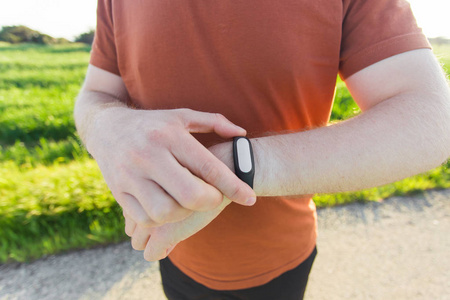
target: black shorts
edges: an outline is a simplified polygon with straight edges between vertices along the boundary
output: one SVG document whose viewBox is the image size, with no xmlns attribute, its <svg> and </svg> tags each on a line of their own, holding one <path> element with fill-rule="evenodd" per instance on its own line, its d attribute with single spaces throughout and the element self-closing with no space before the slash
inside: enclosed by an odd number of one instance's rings
<svg viewBox="0 0 450 300">
<path fill-rule="evenodd" d="M 160 269 L 164 292 L 169 300 L 265 300 L 298 300 L 303 298 L 310 271 L 314 260 L 317 254 L 317 249 L 314 249 L 311 255 L 302 263 L 294 269 L 286 272 L 269 282 L 263 285 L 246 289 L 227 291 L 220 291 L 211 289 L 195 281 L 186 275 L 180 270 L 167 258 L 160 261 Z"/>
</svg>

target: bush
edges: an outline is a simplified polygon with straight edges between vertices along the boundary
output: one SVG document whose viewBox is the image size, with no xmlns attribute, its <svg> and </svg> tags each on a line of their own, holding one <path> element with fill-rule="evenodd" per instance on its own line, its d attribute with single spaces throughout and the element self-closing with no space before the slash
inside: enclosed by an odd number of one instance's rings
<svg viewBox="0 0 450 300">
<path fill-rule="evenodd" d="M 92 45 L 95 33 L 95 29 L 94 31 L 93 29 L 85 33 L 80 34 L 77 38 L 76 36 L 75 42 L 78 42 L 87 44 Z"/>
<path fill-rule="evenodd" d="M 0 32 L 0 41 L 8 42 L 13 44 L 20 43 L 30 43 L 41 44 L 45 45 L 54 44 L 58 43 L 58 40 L 50 36 L 31 29 L 22 25 L 17 26 L 4 26 Z"/>
</svg>

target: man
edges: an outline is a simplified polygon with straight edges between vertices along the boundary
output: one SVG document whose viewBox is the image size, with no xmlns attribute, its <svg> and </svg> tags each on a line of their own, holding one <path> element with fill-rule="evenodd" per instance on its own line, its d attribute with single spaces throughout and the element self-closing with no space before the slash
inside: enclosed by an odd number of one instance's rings
<svg viewBox="0 0 450 300">
<path fill-rule="evenodd" d="M 160 265 L 165 293 L 169 299 L 301 299 L 315 255 L 316 231 L 316 216 L 311 194 L 357 190 L 385 184 L 428 170 L 443 163 L 450 156 L 450 93 L 443 74 L 405 0 L 374 0 L 192 1 L 140 1 L 99 0 L 97 30 L 85 83 L 76 103 L 75 116 L 78 130 L 89 151 L 97 161 L 107 183 L 124 212 L 127 232 L 135 249 L 144 251 L 146 260 L 162 260 Z M 255 172 L 253 189 L 234 175 L 232 148 L 229 138 L 242 135 L 248 136 L 253 144 Z M 345 82 L 362 112 L 358 117 L 327 127 L 338 73 Z"/>
</svg>

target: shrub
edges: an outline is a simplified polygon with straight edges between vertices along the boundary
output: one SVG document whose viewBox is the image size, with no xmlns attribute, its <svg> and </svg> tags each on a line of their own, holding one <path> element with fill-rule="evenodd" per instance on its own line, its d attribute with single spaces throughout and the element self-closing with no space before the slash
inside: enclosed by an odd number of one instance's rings
<svg viewBox="0 0 450 300">
<path fill-rule="evenodd" d="M 92 45 L 95 33 L 95 29 L 94 31 L 93 29 L 85 33 L 80 34 L 77 38 L 76 36 L 75 42 L 78 42 L 87 44 Z"/>
<path fill-rule="evenodd" d="M 3 41 L 15 44 L 16 43 L 32 43 L 48 45 L 57 43 L 57 39 L 50 36 L 31 29 L 22 25 L 17 26 L 4 26 L 0 32 L 0 41 Z"/>
</svg>

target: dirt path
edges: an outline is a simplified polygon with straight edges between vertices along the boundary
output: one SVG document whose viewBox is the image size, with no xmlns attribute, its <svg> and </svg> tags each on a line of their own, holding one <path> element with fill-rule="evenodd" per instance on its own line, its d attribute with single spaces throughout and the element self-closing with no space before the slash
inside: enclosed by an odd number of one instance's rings
<svg viewBox="0 0 450 300">
<path fill-rule="evenodd" d="M 423 195 L 406 198 L 391 198 L 381 203 L 355 204 L 337 208 L 319 210 L 319 226 L 318 255 L 308 285 L 306 299 L 446 299 L 450 299 L 450 190 L 428 192 Z M 128 243 L 103 248 L 70 253 L 51 257 L 27 264 L 0 266 L 0 299 L 24 299 L 28 300 L 41 299 L 147 299 L 156 300 L 165 299 L 161 290 L 157 264 L 149 263 L 142 259 L 142 254 L 131 249 Z"/>
</svg>

